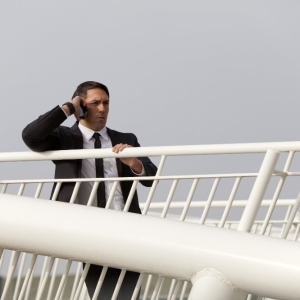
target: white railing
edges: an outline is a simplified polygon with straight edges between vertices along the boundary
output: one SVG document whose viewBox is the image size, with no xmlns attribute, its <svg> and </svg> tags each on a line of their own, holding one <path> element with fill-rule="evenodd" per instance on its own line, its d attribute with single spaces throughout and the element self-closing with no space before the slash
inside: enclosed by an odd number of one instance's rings
<svg viewBox="0 0 300 300">
<path fill-rule="evenodd" d="M 190 222 L 250 232 L 298 241 L 300 222 L 297 214 L 299 203 L 297 197 L 299 190 L 297 183 L 293 182 L 288 186 L 293 192 L 294 199 L 279 199 L 287 178 L 295 179 L 299 178 L 300 172 L 296 171 L 290 171 L 296 152 L 300 151 L 300 142 L 290 142 L 286 143 L 270 143 L 248 144 L 191 146 L 156 147 L 125 149 L 122 153 L 116 154 L 107 149 L 97 150 L 78 150 L 36 153 L 32 152 L 16 153 L 0 153 L 0 161 L 5 162 L 33 161 L 90 158 L 97 157 L 156 156 L 160 157 L 157 175 L 146 179 L 153 179 L 154 183 L 150 189 L 148 195 L 143 191 L 140 201 L 143 214 L 154 215 L 162 218 L 176 219 L 182 222 Z M 212 174 L 194 174 L 180 173 L 180 175 L 162 175 L 168 171 L 167 158 L 173 156 L 180 157 L 189 155 L 242 154 L 246 157 L 250 153 L 267 153 L 264 162 L 259 172 L 227 172 Z M 0 276 L 7 278 L 1 300 L 5 299 L 13 280 L 13 274 L 15 274 L 15 287 L 12 299 L 30 299 L 31 286 L 33 279 L 32 275 L 21 292 L 26 263 L 32 255 L 4 250 L 0 263 Z M 55 202 L 62 182 L 75 181 L 76 185 L 70 202 L 74 203 L 80 184 L 87 179 L 75 179 L 66 180 L 42 179 L 1 180 L 1 193 L 14 193 L 20 196 L 27 196 L 40 198 L 49 184 L 58 183 L 52 198 Z M 44 286 L 49 291 L 45 299 L 52 299 L 54 292 L 54 283 L 59 265 L 63 261 L 51 260 L 48 265 L 49 258 L 45 258 L 44 266 L 39 273 L 40 278 L 49 278 L 48 287 Z M 153 276 L 149 276 L 143 288 L 143 299 L 157 297 L 161 292 L 161 285 L 164 281 L 160 276 L 151 294 L 151 285 Z M 182 286 L 176 284 L 177 280 L 173 279 L 167 295 L 168 300 L 177 295 L 182 299 L 187 295 L 190 285 L 187 280 Z M 222 182 L 228 180 L 233 184 L 228 199 L 223 201 L 215 199 Z M 88 179 L 97 185 L 99 181 L 113 181 L 134 180 L 132 192 L 137 188 L 138 181 L 146 178 L 124 178 Z M 248 184 L 248 189 L 252 191 L 249 196 L 250 201 L 235 199 L 246 180 Z M 69 297 L 73 298 L 82 272 L 79 264 L 75 273 L 73 288 Z M 205 182 L 204 186 L 207 190 L 207 198 L 198 198 L 199 182 Z M 286 162 L 281 170 L 274 169 L 279 156 L 285 156 L 287 152 Z M 274 192 L 272 199 L 268 200 L 263 200 L 267 186 Z M 180 189 L 180 183 L 191 183 L 190 189 Z M 34 266 L 36 257 L 32 257 L 28 270 Z M 66 270 L 71 266 L 71 273 L 74 263 L 67 262 Z M 131 199 L 127 199 L 126 211 L 129 207 Z M 11 262 L 8 267 L 6 263 L 10 254 Z M 52 277 L 49 272 L 54 264 Z M 240 208 L 234 215 L 230 212 Z M 62 291 L 59 299 L 63 299 Z M 218 210 L 217 215 L 212 212 Z"/>
<path fill-rule="evenodd" d="M 245 291 L 265 295 L 273 295 L 288 299 L 296 299 L 295 295 L 300 295 L 300 287 L 298 283 L 300 268 L 300 260 L 298 256 L 300 249 L 299 243 L 266 237 L 259 235 L 251 235 L 235 231 L 194 224 L 143 216 L 135 214 L 126 214 L 114 211 L 76 205 L 71 206 L 65 203 L 56 203 L 49 201 L 40 201 L 36 199 L 11 195 L 4 195 L 0 204 L 1 223 L 11 227 L 0 235 L 3 245 L 11 249 L 21 249 L 27 252 L 75 260 L 145 273 L 151 273 L 164 277 L 177 278 L 183 281 L 190 281 L 195 274 L 206 269 L 214 269 L 221 273 L 240 291 Z M 81 218 L 85 219 L 85 226 L 90 230 L 88 235 L 82 229 L 82 223 L 77 220 Z M 122 224 L 122 228 L 116 226 L 116 219 Z M 10 218 L 11 214 L 15 214 L 15 219 Z M 68 243 L 64 242 L 68 233 Z M 43 239 L 46 231 L 47 239 Z M 55 224 L 53 220 L 54 214 L 56 219 Z M 238 265 L 238 270 L 232 267 Z M 289 255 L 282 255 L 285 251 Z M 37 229 L 36 223 L 40 225 Z"/>
</svg>

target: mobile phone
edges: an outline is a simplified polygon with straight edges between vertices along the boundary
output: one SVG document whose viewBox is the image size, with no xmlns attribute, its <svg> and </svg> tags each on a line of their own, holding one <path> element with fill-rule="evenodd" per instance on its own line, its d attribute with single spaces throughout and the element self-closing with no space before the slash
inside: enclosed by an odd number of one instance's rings
<svg viewBox="0 0 300 300">
<path fill-rule="evenodd" d="M 80 119 L 85 119 L 88 111 L 88 107 L 81 104 L 80 105 Z"/>
</svg>

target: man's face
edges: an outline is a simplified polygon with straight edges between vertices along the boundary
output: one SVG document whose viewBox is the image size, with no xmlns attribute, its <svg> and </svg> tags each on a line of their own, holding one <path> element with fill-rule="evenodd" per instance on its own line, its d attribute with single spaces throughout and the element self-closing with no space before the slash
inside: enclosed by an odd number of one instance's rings
<svg viewBox="0 0 300 300">
<path fill-rule="evenodd" d="M 105 91 L 101 89 L 97 88 L 93 89 L 87 90 L 86 96 L 85 98 L 88 109 L 88 112 L 85 119 L 81 120 L 82 124 L 91 129 L 95 131 L 98 131 L 102 129 L 106 124 L 108 114 L 109 110 L 109 98 Z"/>
</svg>

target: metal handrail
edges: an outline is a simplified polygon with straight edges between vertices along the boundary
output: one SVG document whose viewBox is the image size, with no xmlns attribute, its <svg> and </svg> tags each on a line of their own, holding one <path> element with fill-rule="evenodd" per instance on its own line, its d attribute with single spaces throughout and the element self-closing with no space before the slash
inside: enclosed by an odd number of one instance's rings
<svg viewBox="0 0 300 300">
<path fill-rule="evenodd" d="M 297 241 L 300 230 L 300 225 L 297 213 L 300 199 L 278 199 L 286 178 L 290 176 L 300 176 L 300 172 L 289 171 L 295 152 L 300 151 L 300 142 L 280 142 L 278 143 L 257 143 L 210 145 L 201 145 L 129 148 L 118 154 L 114 153 L 109 149 L 52 151 L 39 153 L 35 152 L 0 153 L 0 162 L 42 161 L 70 159 L 135 157 L 148 156 L 160 156 L 161 158 L 156 176 L 147 177 L 101 178 L 45 179 L 0 180 L 1 193 L 9 193 L 8 186 L 13 185 L 19 186 L 17 194 L 22 197 L 27 185 L 33 184 L 37 185 L 34 198 L 40 198 L 44 184 L 57 183 L 52 199 L 55 201 L 62 183 L 67 182 L 76 182 L 70 203 L 74 203 L 80 184 L 85 181 L 94 182 L 94 191 L 100 181 L 111 181 L 115 187 L 118 182 L 130 180 L 134 180 L 134 184 L 130 193 L 132 196 L 136 188 L 138 181 L 146 179 L 154 181 L 145 202 L 139 203 L 144 214 L 153 214 L 155 210 L 161 209 L 160 218 L 172 218 L 169 212 L 170 209 L 182 209 L 181 215 L 176 218 L 180 221 L 192 222 L 188 213 L 189 209 L 201 209 L 202 213 L 196 223 L 215 226 L 220 228 L 230 228 L 255 233 L 266 236 L 271 235 L 285 239 Z M 260 172 L 228 173 L 183 175 L 161 175 L 167 156 L 209 155 L 228 154 L 248 154 L 250 153 L 266 153 L 265 162 L 267 157 L 271 158 L 269 166 L 261 168 Z M 250 202 L 255 206 L 249 207 L 249 200 L 235 200 L 241 181 L 245 178 L 256 178 L 256 191 L 252 195 Z M 223 201 L 214 199 L 220 181 L 227 178 L 235 179 L 229 198 Z M 198 200 L 192 200 L 198 184 L 201 179 L 214 180 L 208 199 Z M 174 194 L 178 184 L 182 180 L 190 180 L 192 184 L 185 201 L 174 201 Z M 162 198 L 153 200 L 159 181 L 168 181 L 172 183 L 168 196 L 164 202 L 155 202 Z M 259 186 L 263 183 L 264 189 L 268 186 L 271 177 L 280 178 L 273 199 L 263 200 L 264 194 Z M 230 208 L 243 207 L 248 217 L 243 219 L 244 225 L 240 227 L 241 221 L 228 219 Z M 11 257 L 11 264 L 9 268 L 9 277 L 5 284 L 7 288 L 17 264 L 21 253 L 14 250 Z M 279 152 L 289 152 L 283 171 L 274 169 L 279 156 Z M 81 267 L 79 263 L 73 287 L 72 295 L 76 298 L 79 294 L 82 285 L 78 285 Z M 209 220 L 209 212 L 211 208 L 222 208 L 224 211 L 220 220 Z M 174 298 L 181 288 L 181 281 L 174 280 L 171 285 L 168 299 Z M 275 207 L 280 207 L 287 209 L 283 219 L 270 219 Z M 51 258 L 46 270 L 47 258 L 44 263 L 44 270 L 42 274 L 48 274 L 53 266 L 55 274 L 58 262 Z M 268 207 L 268 212 L 264 220 L 255 220 L 255 215 L 260 207 Z M 15 293 L 13 300 L 16 300 L 19 292 L 23 266 L 21 261 Z M 24 289 L 24 283 L 20 295 L 26 294 L 27 300 L 30 289 L 30 280 Z M 41 294 L 46 277 L 41 275 L 39 290 Z M 48 298 L 50 299 L 53 287 L 53 281 L 56 275 L 52 276 Z M 155 289 L 152 299 L 164 280 L 160 278 Z M 151 275 L 149 276 L 143 299 L 147 296 Z M 186 288 L 186 284 L 183 284 L 181 299 Z M 32 266 L 34 266 L 36 257 L 32 258 Z M 3 261 L 3 256 L 0 260 L 0 269 Z M 131 198 L 125 207 L 128 209 Z M 73 262 L 68 261 L 68 267 Z M 61 289 L 57 294 L 62 293 Z M 108 198 L 112 199 L 113 195 Z"/>
<path fill-rule="evenodd" d="M 48 151 L 44 152 L 33 152 L 29 151 L 25 152 L 16 152 L 0 153 L 0 162 L 23 161 L 59 160 L 66 159 L 77 159 L 100 158 L 116 158 L 132 156 L 136 157 L 147 156 L 160 156 L 199 155 L 228 154 L 264 153 L 269 149 L 271 149 L 282 152 L 296 151 L 300 151 L 300 142 L 272 142 L 268 143 L 251 143 L 229 144 L 196 145 L 172 146 L 144 147 L 125 148 L 121 153 L 115 153 L 108 149 L 95 149 L 73 150 Z"/>
</svg>

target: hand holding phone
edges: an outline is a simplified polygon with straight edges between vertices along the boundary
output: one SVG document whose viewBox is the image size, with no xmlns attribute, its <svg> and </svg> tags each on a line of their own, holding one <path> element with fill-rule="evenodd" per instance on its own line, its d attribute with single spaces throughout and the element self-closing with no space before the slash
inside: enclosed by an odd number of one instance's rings
<svg viewBox="0 0 300 300">
<path fill-rule="evenodd" d="M 80 104 L 80 119 L 85 119 L 88 111 L 88 107 L 83 105 L 84 104 Z"/>
</svg>

